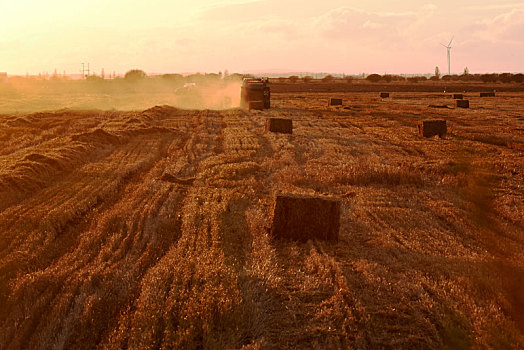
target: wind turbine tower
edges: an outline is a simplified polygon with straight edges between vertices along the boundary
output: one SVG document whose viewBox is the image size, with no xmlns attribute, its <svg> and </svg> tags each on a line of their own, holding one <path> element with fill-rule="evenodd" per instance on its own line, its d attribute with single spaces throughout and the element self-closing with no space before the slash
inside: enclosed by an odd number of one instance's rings
<svg viewBox="0 0 524 350">
<path fill-rule="evenodd" d="M 451 44 L 453 40 L 453 37 L 452 37 L 448 45 L 445 45 L 441 43 L 442 46 L 446 47 L 447 51 L 447 55 L 448 69 L 448 75 L 451 75 L 450 68 L 450 54 Z"/>
</svg>

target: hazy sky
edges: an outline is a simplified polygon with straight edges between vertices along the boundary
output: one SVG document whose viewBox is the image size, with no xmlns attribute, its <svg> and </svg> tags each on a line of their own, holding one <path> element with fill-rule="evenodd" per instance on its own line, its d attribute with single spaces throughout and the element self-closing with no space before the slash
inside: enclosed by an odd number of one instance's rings
<svg viewBox="0 0 524 350">
<path fill-rule="evenodd" d="M 13 74 L 65 71 L 69 74 L 79 73 L 81 62 L 89 62 L 95 71 L 123 73 L 132 68 L 139 68 L 149 72 L 217 72 L 227 69 L 231 72 L 244 72 L 277 69 L 293 71 L 312 71 L 356 73 L 417 73 L 432 72 L 437 64 L 442 72 L 447 72 L 446 49 L 438 43 L 447 43 L 454 34 L 452 53 L 452 73 L 461 73 L 466 65 L 471 72 L 524 71 L 524 1 L 504 0 L 446 0 L 429 2 L 381 0 L 354 1 L 350 0 L 261 0 L 257 1 L 227 0 L 141 0 L 0 0 L 0 70 Z"/>
</svg>

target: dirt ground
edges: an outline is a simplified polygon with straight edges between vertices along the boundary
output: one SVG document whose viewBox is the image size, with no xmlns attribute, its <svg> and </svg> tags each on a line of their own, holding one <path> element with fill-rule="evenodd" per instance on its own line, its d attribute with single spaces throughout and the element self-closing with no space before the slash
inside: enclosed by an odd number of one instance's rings
<svg viewBox="0 0 524 350">
<path fill-rule="evenodd" d="M 212 348 L 292 349 L 381 348 L 524 348 L 524 92 L 500 92 L 496 97 L 480 98 L 477 92 L 467 93 L 470 109 L 455 109 L 453 100 L 445 93 L 397 92 L 383 100 L 375 93 L 273 92 L 272 109 L 264 111 L 228 110 L 183 110 L 165 106 L 136 112 L 90 110 L 0 115 L 0 348 Z M 276 193 L 334 196 L 342 200 L 339 242 L 277 240 L 269 236 Z M 417 122 L 434 117 L 447 120 L 448 137 L 423 139 L 417 135 Z M 274 116 L 293 119 L 293 135 L 265 132 L 265 119 Z M 344 99 L 342 107 L 327 107 L 330 96 Z"/>
</svg>

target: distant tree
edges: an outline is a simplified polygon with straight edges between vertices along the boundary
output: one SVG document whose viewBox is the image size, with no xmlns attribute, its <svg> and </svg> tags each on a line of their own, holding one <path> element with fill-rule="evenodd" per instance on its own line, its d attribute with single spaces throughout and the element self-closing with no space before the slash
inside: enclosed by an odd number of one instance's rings
<svg viewBox="0 0 524 350">
<path fill-rule="evenodd" d="M 305 76 L 303 79 L 304 83 L 309 83 L 314 79 L 310 76 Z"/>
<path fill-rule="evenodd" d="M 383 80 L 388 83 L 392 81 L 393 77 L 391 75 L 387 74 L 386 74 L 382 76 L 382 80 Z"/>
<path fill-rule="evenodd" d="M 438 66 L 436 66 L 435 68 L 434 77 L 435 77 L 437 81 L 438 79 L 439 81 L 440 77 L 441 74 Z"/>
<path fill-rule="evenodd" d="M 208 78 L 213 80 L 217 80 L 222 78 L 221 75 L 220 75 L 216 73 L 207 73 L 206 75 L 205 73 L 205 78 Z"/>
<path fill-rule="evenodd" d="M 517 83 L 523 83 L 524 81 L 524 74 L 520 73 L 513 75 L 513 81 Z"/>
<path fill-rule="evenodd" d="M 406 79 L 410 82 L 416 83 L 420 81 L 424 81 L 428 79 L 424 76 L 412 76 L 414 77 L 410 77 Z"/>
<path fill-rule="evenodd" d="M 441 80 L 448 81 L 457 81 L 459 80 L 459 76 L 457 75 L 446 75 L 442 76 Z"/>
<path fill-rule="evenodd" d="M 294 75 L 289 77 L 288 76 L 288 80 L 292 83 L 296 83 L 299 78 L 297 77 L 299 76 Z"/>
<path fill-rule="evenodd" d="M 103 82 L 104 80 L 104 79 L 98 76 L 94 75 L 90 75 L 86 77 L 86 81 L 94 83 L 99 82 Z"/>
<path fill-rule="evenodd" d="M 105 73 L 104 68 L 102 68 L 101 73 L 101 78 L 104 79 L 105 79 Z"/>
<path fill-rule="evenodd" d="M 146 73 L 144 71 L 137 69 L 127 71 L 124 77 L 125 80 L 132 81 L 136 81 L 141 80 L 147 77 Z"/>
<path fill-rule="evenodd" d="M 181 80 L 183 79 L 183 75 L 179 74 L 164 74 L 160 77 L 163 79 L 168 80 Z"/>
<path fill-rule="evenodd" d="M 202 81 L 204 76 L 201 73 L 197 72 L 198 73 L 191 74 L 187 76 L 186 77 L 186 81 L 192 83 L 198 83 Z"/>
<path fill-rule="evenodd" d="M 480 77 L 480 78 L 484 83 L 495 82 L 498 80 L 498 74 L 493 73 L 491 74 L 482 74 Z"/>
<path fill-rule="evenodd" d="M 402 76 L 398 75 L 391 75 L 391 80 L 394 81 L 406 81 L 406 78 Z"/>
<path fill-rule="evenodd" d="M 465 67 L 463 73 L 463 75 L 469 75 L 469 71 L 468 67 Z"/>
<path fill-rule="evenodd" d="M 366 80 L 367 80 L 371 82 L 375 83 L 380 81 L 382 77 L 378 74 L 372 74 L 368 76 L 367 75 Z"/>
<path fill-rule="evenodd" d="M 499 75 L 499 80 L 504 83 L 510 83 L 513 79 L 513 75 L 510 73 L 503 73 Z"/>
<path fill-rule="evenodd" d="M 242 81 L 242 79 L 246 78 L 250 78 L 253 76 L 247 75 L 243 75 L 238 73 L 234 73 L 230 74 L 228 73 L 227 77 L 224 78 L 225 81 Z"/>
<path fill-rule="evenodd" d="M 329 83 L 334 81 L 335 80 L 333 76 L 331 75 L 326 75 L 326 76 L 322 78 L 322 81 L 326 83 Z"/>
</svg>

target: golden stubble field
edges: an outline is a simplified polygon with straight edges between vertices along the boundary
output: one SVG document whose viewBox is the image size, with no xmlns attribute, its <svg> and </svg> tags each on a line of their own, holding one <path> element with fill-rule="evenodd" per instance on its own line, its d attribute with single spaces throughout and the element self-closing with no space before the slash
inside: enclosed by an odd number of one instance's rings
<svg viewBox="0 0 524 350">
<path fill-rule="evenodd" d="M 0 348 L 262 348 L 518 348 L 524 346 L 524 136 L 523 93 L 498 93 L 494 99 L 470 94 L 471 109 L 428 108 L 428 104 L 453 106 L 453 100 L 441 94 L 399 92 L 382 101 L 376 93 L 273 93 L 273 109 L 267 111 L 223 110 L 182 110 L 165 106 L 138 112 L 62 110 L 50 113 L 0 115 Z M 339 243 L 316 241 L 302 243 L 272 239 L 269 235 L 274 197 L 277 192 L 329 195 L 343 199 Z M 428 118 L 445 118 L 448 123 L 449 137 L 425 139 L 417 137 L 416 122 Z M 293 119 L 294 135 L 265 133 L 265 118 L 275 116 Z M 343 97 L 345 108 L 327 107 L 327 97 Z"/>
</svg>

